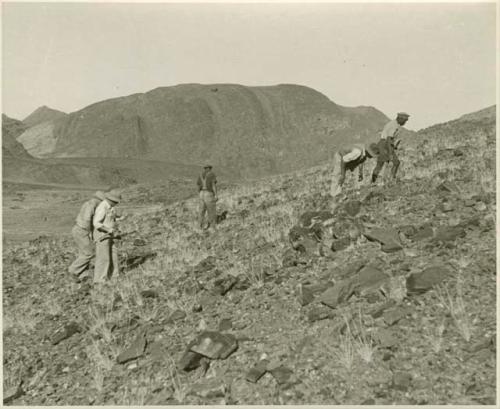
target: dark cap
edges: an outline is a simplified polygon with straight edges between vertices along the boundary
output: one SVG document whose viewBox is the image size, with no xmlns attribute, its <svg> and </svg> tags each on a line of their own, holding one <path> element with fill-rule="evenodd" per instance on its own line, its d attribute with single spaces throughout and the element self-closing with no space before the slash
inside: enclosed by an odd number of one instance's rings
<svg viewBox="0 0 500 409">
<path fill-rule="evenodd" d="M 404 118 L 408 119 L 410 116 L 410 115 L 404 112 L 399 112 L 397 115 L 397 117 Z"/>
</svg>

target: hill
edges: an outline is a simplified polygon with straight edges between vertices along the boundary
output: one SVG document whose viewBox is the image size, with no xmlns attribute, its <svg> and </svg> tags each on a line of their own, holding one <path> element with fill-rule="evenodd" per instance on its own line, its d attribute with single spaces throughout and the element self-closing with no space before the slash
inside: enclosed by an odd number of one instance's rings
<svg viewBox="0 0 500 409">
<path fill-rule="evenodd" d="M 348 174 L 344 192 L 334 200 L 328 195 L 332 169 L 325 165 L 227 188 L 220 191 L 219 212 L 228 211 L 215 233 L 199 232 L 195 218 L 197 199 L 189 199 L 147 210 L 124 211 L 121 229 L 128 234 L 118 246 L 124 274 L 99 289 L 73 283 L 67 278 L 67 267 L 76 255 L 71 237 L 42 237 L 22 245 L 4 247 L 3 278 L 4 399 L 15 405 L 112 405 L 247 404 L 488 405 L 496 404 L 496 237 L 495 152 L 490 143 L 495 138 L 495 124 L 488 115 L 484 121 L 457 120 L 426 129 L 403 143 L 400 153 L 402 164 L 400 181 L 375 185 L 356 184 L 356 175 Z M 140 192 L 125 189 L 122 207 Z"/>
<path fill-rule="evenodd" d="M 46 106 L 41 106 L 25 118 L 22 122 L 28 127 L 32 127 L 40 124 L 44 122 L 50 122 L 65 117 L 67 114 L 61 111 L 50 108 Z"/>
<path fill-rule="evenodd" d="M 47 136 L 49 140 L 57 140 L 51 157 L 94 157 L 137 158 L 198 166 L 208 161 L 218 167 L 222 167 L 239 177 L 256 177 L 290 171 L 314 165 L 328 158 L 335 146 L 344 141 L 370 138 L 386 123 L 387 117 L 373 108 L 345 108 L 337 105 L 320 93 L 310 88 L 296 85 L 281 85 L 265 87 L 250 87 L 228 84 L 201 85 L 197 84 L 186 84 L 177 86 L 158 88 L 143 94 L 138 94 L 102 101 L 70 114 L 54 122 L 53 136 Z"/>
<path fill-rule="evenodd" d="M 32 158 L 25 149 L 22 144 L 17 141 L 16 138 L 25 131 L 26 127 L 22 122 L 11 118 L 4 114 L 2 114 L 2 154 L 3 158 L 22 158 L 27 159 Z"/>
</svg>

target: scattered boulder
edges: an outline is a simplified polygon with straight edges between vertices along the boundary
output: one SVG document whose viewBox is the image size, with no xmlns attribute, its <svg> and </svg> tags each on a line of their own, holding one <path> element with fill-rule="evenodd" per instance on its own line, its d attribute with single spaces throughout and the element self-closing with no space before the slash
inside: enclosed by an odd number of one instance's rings
<svg viewBox="0 0 500 409">
<path fill-rule="evenodd" d="M 267 366 L 269 365 L 269 361 L 265 359 L 264 359 L 260 361 L 253 367 L 250 370 L 246 375 L 245 378 L 248 382 L 255 383 L 267 372 Z"/>
<path fill-rule="evenodd" d="M 392 387 L 392 388 L 401 391 L 406 392 L 408 389 L 410 385 L 412 379 L 411 375 L 405 372 L 396 372 L 393 374 Z"/>
<path fill-rule="evenodd" d="M 318 242 L 310 238 L 305 238 L 293 244 L 293 248 L 297 251 L 302 254 L 312 255 L 319 254 L 319 247 Z"/>
<path fill-rule="evenodd" d="M 136 240 L 135 238 L 132 244 L 133 244 L 133 246 L 139 247 L 146 246 L 147 244 L 147 242 L 143 239 L 137 238 Z"/>
<path fill-rule="evenodd" d="M 138 358 L 142 356 L 145 350 L 146 346 L 146 337 L 144 331 L 136 338 L 129 348 L 128 348 L 117 356 L 117 361 L 119 364 L 123 364 L 132 360 Z"/>
<path fill-rule="evenodd" d="M 179 366 L 182 370 L 186 371 L 190 371 L 195 369 L 201 366 L 204 359 L 205 361 L 206 359 L 203 355 L 190 351 L 188 345 L 188 348 L 183 355 L 179 362 Z"/>
<path fill-rule="evenodd" d="M 230 275 L 226 275 L 223 277 L 219 278 L 214 281 L 213 290 L 215 293 L 223 296 L 233 288 L 238 281 L 238 278 L 234 276 Z"/>
<path fill-rule="evenodd" d="M 308 286 L 303 284 L 299 284 L 297 288 L 297 295 L 299 302 L 301 306 L 305 306 L 311 303 L 314 299 L 314 294 Z"/>
<path fill-rule="evenodd" d="M 211 378 L 213 379 L 204 380 L 197 383 L 192 386 L 190 390 L 190 394 L 206 399 L 209 399 L 225 397 L 227 389 L 227 385 L 221 380 L 216 378 Z"/>
<path fill-rule="evenodd" d="M 232 322 L 230 319 L 226 318 L 225 318 L 221 320 L 218 327 L 219 331 L 224 332 L 222 331 L 227 331 L 232 329 Z"/>
<path fill-rule="evenodd" d="M 364 233 L 365 237 L 369 240 L 379 242 L 383 247 L 387 251 L 395 251 L 403 249 L 400 241 L 398 232 L 394 229 L 390 228 L 373 228 Z"/>
<path fill-rule="evenodd" d="M 439 228 L 436 233 L 434 240 L 438 242 L 453 242 L 458 238 L 462 238 L 466 236 L 465 229 L 461 226 L 444 226 L 446 227 Z"/>
<path fill-rule="evenodd" d="M 344 205 L 344 210 L 349 216 L 354 217 L 360 212 L 361 208 L 361 202 L 358 200 L 348 200 Z"/>
<path fill-rule="evenodd" d="M 332 287 L 328 289 L 323 293 L 321 294 L 320 299 L 321 302 L 331 308 L 336 308 L 340 304 L 348 300 L 354 292 L 356 288 L 355 280 L 347 279 L 337 283 Z"/>
<path fill-rule="evenodd" d="M 335 314 L 330 308 L 326 307 L 315 307 L 308 312 L 308 319 L 310 323 L 326 319 L 334 318 Z"/>
<path fill-rule="evenodd" d="M 375 342 L 379 345 L 380 348 L 391 348 L 397 344 L 397 339 L 393 331 L 390 330 L 385 328 L 380 328 L 373 334 L 373 338 Z"/>
<path fill-rule="evenodd" d="M 216 261 L 215 257 L 211 256 L 209 256 L 200 262 L 195 266 L 193 268 L 193 273 L 198 274 L 202 274 L 214 269 L 216 266 Z"/>
<path fill-rule="evenodd" d="M 65 340 L 69 338 L 75 334 L 81 332 L 81 328 L 76 322 L 72 322 L 66 325 L 65 325 L 57 330 L 53 335 L 51 339 L 51 341 L 52 345 L 56 345 Z"/>
<path fill-rule="evenodd" d="M 408 294 L 417 294 L 422 293 L 427 291 L 433 287 L 439 284 L 450 275 L 450 271 L 445 267 L 441 265 L 436 265 L 430 267 L 419 273 L 413 273 L 407 278 L 406 283 L 407 290 Z"/>
<path fill-rule="evenodd" d="M 459 193 L 460 189 L 456 183 L 450 181 L 446 181 L 437 186 L 436 190 L 439 192 L 452 193 Z"/>
<path fill-rule="evenodd" d="M 176 321 L 182 320 L 186 318 L 187 314 L 182 310 L 175 310 L 175 311 L 171 313 L 169 317 L 167 319 L 167 323 L 173 323 Z"/>
<path fill-rule="evenodd" d="M 273 368 L 268 368 L 269 371 L 272 375 L 279 385 L 281 385 L 285 384 L 289 382 L 293 374 L 293 371 L 289 368 L 283 365 Z"/>
<path fill-rule="evenodd" d="M 418 230 L 411 238 L 412 241 L 420 241 L 434 236 L 434 231 L 430 225 L 423 225 L 425 226 L 421 226 Z"/>
<path fill-rule="evenodd" d="M 350 238 L 346 237 L 343 238 L 335 240 L 332 241 L 331 250 L 334 251 L 334 252 L 343 250 L 347 248 L 350 244 L 351 243 Z"/>
<path fill-rule="evenodd" d="M 412 309 L 408 307 L 397 307 L 399 308 L 394 308 L 390 310 L 385 311 L 383 314 L 383 318 L 385 323 L 389 326 L 391 326 L 395 324 L 399 321 L 404 318 L 408 315 L 412 313 Z"/>
<path fill-rule="evenodd" d="M 158 298 L 158 292 L 155 292 L 157 291 L 150 289 L 146 289 L 148 290 L 144 290 L 140 293 L 143 298 Z"/>
<path fill-rule="evenodd" d="M 191 351 L 211 359 L 225 359 L 235 351 L 238 347 L 237 339 L 233 335 L 212 331 L 205 331 L 199 335 L 193 344 L 190 348 Z"/>
<path fill-rule="evenodd" d="M 387 283 L 390 278 L 388 275 L 376 268 L 370 265 L 367 265 L 362 268 L 353 279 L 354 287 L 356 294 L 362 295 L 373 290 L 379 289 L 383 284 Z"/>
</svg>

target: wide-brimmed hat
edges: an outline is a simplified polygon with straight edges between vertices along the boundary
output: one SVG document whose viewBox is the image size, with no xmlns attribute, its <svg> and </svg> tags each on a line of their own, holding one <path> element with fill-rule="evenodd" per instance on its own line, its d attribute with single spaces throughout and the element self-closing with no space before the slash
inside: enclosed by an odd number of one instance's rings
<svg viewBox="0 0 500 409">
<path fill-rule="evenodd" d="M 207 163 L 204 167 L 204 169 L 212 169 L 212 165 L 208 164 Z"/>
<path fill-rule="evenodd" d="M 399 112 L 398 114 L 397 112 L 397 117 L 402 118 L 408 119 L 410 116 L 410 115 L 404 112 Z"/>
<path fill-rule="evenodd" d="M 367 144 L 365 148 L 366 152 L 372 157 L 374 157 L 378 155 L 378 148 L 376 143 L 369 143 L 371 144 Z"/>
<path fill-rule="evenodd" d="M 95 197 L 101 200 L 105 200 L 105 193 L 102 191 L 96 191 L 94 195 L 94 197 Z"/>
<path fill-rule="evenodd" d="M 106 199 L 116 203 L 119 203 L 121 200 L 121 193 L 115 190 L 111 190 L 111 191 L 105 193 L 105 197 Z"/>
</svg>

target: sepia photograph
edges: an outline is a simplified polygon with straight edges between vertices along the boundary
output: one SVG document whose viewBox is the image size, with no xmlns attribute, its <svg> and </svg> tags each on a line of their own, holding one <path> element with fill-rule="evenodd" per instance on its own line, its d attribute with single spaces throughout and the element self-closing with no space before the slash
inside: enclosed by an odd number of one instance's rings
<svg viewBox="0 0 500 409">
<path fill-rule="evenodd" d="M 3 406 L 315 405 L 466 405 L 497 406 L 496 145 L 498 74 L 497 2 L 269 2 L 2 2 L 2 336 Z"/>
</svg>

